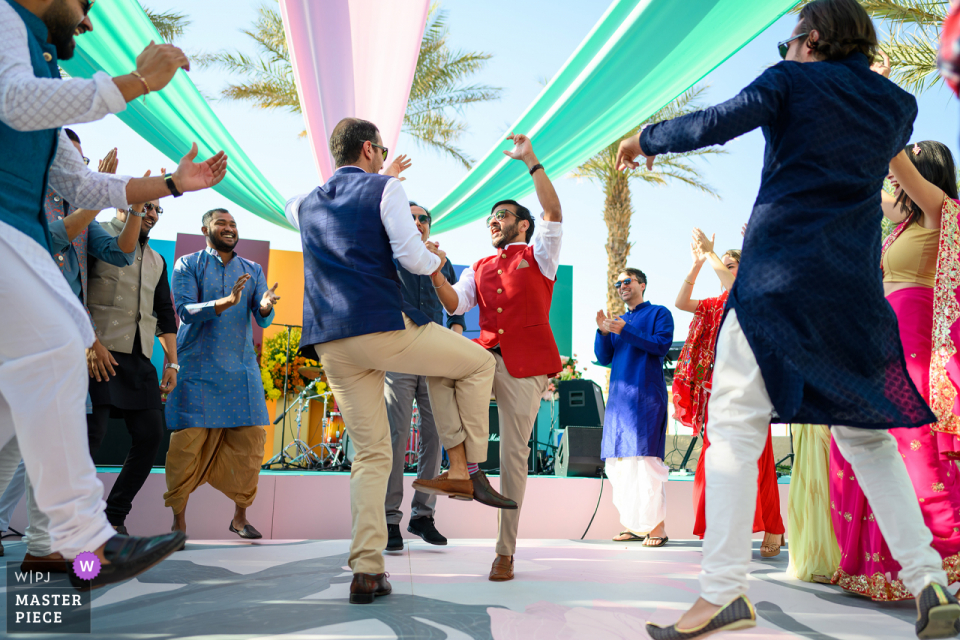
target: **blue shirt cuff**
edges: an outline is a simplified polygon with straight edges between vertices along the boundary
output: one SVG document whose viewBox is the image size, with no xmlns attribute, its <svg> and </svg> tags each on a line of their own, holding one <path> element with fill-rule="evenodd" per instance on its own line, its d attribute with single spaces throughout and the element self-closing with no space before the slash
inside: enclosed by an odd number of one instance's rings
<svg viewBox="0 0 960 640">
<path fill-rule="evenodd" d="M 270 313 L 266 316 L 262 316 L 260 312 L 259 306 L 254 313 L 255 319 L 258 325 L 262 328 L 266 328 L 271 325 L 275 315 L 275 307 L 271 307 Z"/>
</svg>

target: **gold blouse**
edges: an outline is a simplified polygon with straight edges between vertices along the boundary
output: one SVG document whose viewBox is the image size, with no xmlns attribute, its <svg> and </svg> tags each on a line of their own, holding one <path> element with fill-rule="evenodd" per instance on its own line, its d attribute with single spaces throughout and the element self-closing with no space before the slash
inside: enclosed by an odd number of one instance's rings
<svg viewBox="0 0 960 640">
<path fill-rule="evenodd" d="M 883 282 L 899 282 L 914 283 L 933 288 L 935 284 L 938 251 L 940 236 L 940 229 L 925 229 L 916 222 L 910 224 L 888 248 L 882 260 Z"/>
</svg>

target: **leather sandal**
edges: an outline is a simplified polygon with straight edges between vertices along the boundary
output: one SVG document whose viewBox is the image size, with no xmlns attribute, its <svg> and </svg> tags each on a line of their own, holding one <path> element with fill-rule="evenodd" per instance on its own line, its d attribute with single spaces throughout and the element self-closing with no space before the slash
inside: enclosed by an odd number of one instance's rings
<svg viewBox="0 0 960 640">
<path fill-rule="evenodd" d="M 781 546 L 785 545 L 785 538 L 784 534 L 780 534 L 780 540 L 779 544 L 767 543 L 762 544 L 760 550 L 762 558 L 771 558 L 779 555 L 780 553 Z"/>
<path fill-rule="evenodd" d="M 636 534 L 629 530 L 624 530 L 616 536 L 612 538 L 613 541 L 620 542 L 641 542 L 645 540 L 647 536 Z"/>
</svg>

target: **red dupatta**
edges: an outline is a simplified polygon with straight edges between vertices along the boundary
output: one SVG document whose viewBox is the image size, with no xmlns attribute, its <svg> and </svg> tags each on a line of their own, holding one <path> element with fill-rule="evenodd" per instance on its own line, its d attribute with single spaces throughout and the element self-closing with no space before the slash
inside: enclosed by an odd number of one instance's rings
<svg viewBox="0 0 960 640">
<path fill-rule="evenodd" d="M 728 296 L 728 292 L 724 291 L 719 297 L 700 300 L 690 325 L 688 335 L 677 361 L 672 387 L 672 400 L 674 407 L 674 418 L 686 426 L 693 428 L 695 437 L 699 435 L 705 423 L 707 402 L 711 388 L 716 341 Z"/>
<path fill-rule="evenodd" d="M 960 342 L 960 268 L 960 203 L 946 196 L 941 213 L 941 228 L 934 291 L 934 299 L 931 361 L 929 379 L 929 405 L 939 421 L 930 427 L 934 431 L 960 436 L 960 405 L 958 401 L 958 387 L 960 383 L 960 360 L 957 356 L 956 344 Z M 888 236 L 883 245 L 881 257 L 906 228 L 906 219 Z"/>
</svg>

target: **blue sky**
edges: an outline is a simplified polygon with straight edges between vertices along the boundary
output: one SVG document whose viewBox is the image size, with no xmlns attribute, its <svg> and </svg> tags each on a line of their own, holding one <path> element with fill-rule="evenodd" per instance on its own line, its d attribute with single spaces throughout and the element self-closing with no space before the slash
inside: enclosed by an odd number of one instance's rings
<svg viewBox="0 0 960 640">
<path fill-rule="evenodd" d="M 605 0 L 445 1 L 454 48 L 488 51 L 494 57 L 474 82 L 504 87 L 502 100 L 468 109 L 463 115 L 470 128 L 460 145 L 477 161 L 541 91 L 543 82 L 553 76 L 607 8 Z M 757 130 L 725 145 L 729 154 L 701 164 L 704 177 L 720 194 L 720 201 L 682 186 L 652 187 L 636 183 L 633 193 L 632 251 L 629 264 L 646 272 L 649 282 L 647 300 L 668 306 L 674 314 L 677 341 L 684 339 L 691 316 L 671 306 L 689 266 L 689 236 L 694 225 L 716 234 L 718 251 L 741 246 L 740 227 L 747 220 L 758 188 L 763 148 L 763 137 Z M 561 262 L 574 267 L 574 349 L 582 363 L 591 361 L 596 311 L 604 307 L 606 292 L 606 231 L 602 218 L 603 197 L 599 184 L 551 174 L 563 205 L 565 234 Z M 278 111 L 259 111 L 243 103 L 215 101 L 213 108 L 258 167 L 286 198 L 313 189 L 318 181 L 307 140 L 297 136 L 304 129 L 301 116 Z M 189 52 L 236 48 L 253 52 L 241 30 L 250 26 L 257 15 L 258 0 L 141 0 L 154 11 L 172 9 L 188 14 L 194 22 L 178 44 Z M 178 232 L 199 233 L 201 212 L 224 205 L 236 214 L 241 237 L 269 240 L 273 248 L 300 250 L 299 236 L 243 212 L 213 191 L 163 201 L 165 213 L 152 236 L 172 240 Z M 765 68 L 779 60 L 775 43 L 789 36 L 796 18 L 786 15 L 706 77 L 705 105 L 731 98 Z M 140 176 L 147 169 L 171 168 L 173 164 L 112 115 L 101 122 L 78 126 L 85 154 L 95 160 L 115 146 L 119 148 L 120 173 Z M 461 165 L 420 147 L 402 133 L 398 150 L 411 155 L 414 163 L 404 184 L 410 198 L 430 205 L 438 201 L 467 172 Z M 920 109 L 913 140 L 931 139 L 945 143 L 957 154 L 959 105 L 946 88 L 933 88 L 918 98 Z M 435 237 L 456 263 L 472 262 L 490 253 L 489 237 L 480 221 Z M 217 97 L 226 80 L 221 72 L 194 70 L 190 76 L 205 95 Z M 705 268 L 698 281 L 694 297 L 709 297 L 721 292 L 716 278 Z M 588 374 L 602 383 L 604 370 L 588 366 Z M 523 201 L 532 209 L 540 211 L 533 196 Z M 810 279 L 817 280 L 816 265 L 810 264 Z"/>
</svg>

